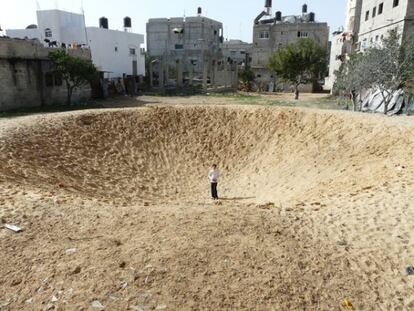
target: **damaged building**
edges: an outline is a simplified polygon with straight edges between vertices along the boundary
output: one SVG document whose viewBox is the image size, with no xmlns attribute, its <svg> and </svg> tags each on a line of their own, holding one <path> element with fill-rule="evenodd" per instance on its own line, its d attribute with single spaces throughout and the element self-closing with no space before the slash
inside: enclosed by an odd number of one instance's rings
<svg viewBox="0 0 414 311">
<path fill-rule="evenodd" d="M 150 78 L 152 86 L 156 86 L 163 87 L 167 85 L 175 85 L 180 86 L 186 83 L 190 84 L 200 82 L 206 87 L 207 84 L 234 84 L 234 80 L 237 76 L 232 63 L 224 59 L 222 50 L 223 40 L 223 25 L 222 23 L 206 17 L 202 16 L 202 9 L 198 7 L 197 16 L 191 17 L 159 18 L 149 19 L 147 26 L 147 47 L 148 53 L 152 59 L 150 71 Z"/>
<path fill-rule="evenodd" d="M 26 108 L 30 108 L 48 105 L 65 103 L 67 99 L 67 88 L 61 77 L 54 73 L 54 67 L 52 62 L 48 56 L 51 49 L 45 47 L 36 40 L 27 40 L 4 38 L 0 38 L 0 111 L 5 111 Z M 75 90 L 73 96 L 73 101 L 86 100 L 91 97 L 91 89 L 88 85 L 82 88 Z M 68 50 L 68 54 L 87 60 L 91 60 L 91 54 L 89 49 Z"/>
<path fill-rule="evenodd" d="M 266 85 L 265 89 L 269 91 L 280 90 L 285 90 L 288 86 L 278 81 L 276 74 L 268 69 L 268 64 L 270 56 L 277 50 L 297 41 L 303 38 L 309 38 L 315 40 L 323 49 L 328 49 L 329 31 L 328 23 L 322 22 L 317 22 L 315 12 L 308 12 L 308 7 L 305 3 L 302 8 L 302 14 L 298 15 L 290 15 L 284 16 L 281 11 L 276 11 L 274 16 L 272 13 L 272 0 L 265 0 L 265 10 L 258 15 L 254 21 L 253 36 L 252 59 L 251 67 L 255 74 L 257 82 Z M 311 91 L 313 86 L 304 86 L 306 90 Z"/>
</svg>

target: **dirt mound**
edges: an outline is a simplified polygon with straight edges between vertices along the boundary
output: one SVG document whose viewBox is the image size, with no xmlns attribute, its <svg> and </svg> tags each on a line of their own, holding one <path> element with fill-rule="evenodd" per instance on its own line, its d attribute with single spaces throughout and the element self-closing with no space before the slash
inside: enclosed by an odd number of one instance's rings
<svg viewBox="0 0 414 311">
<path fill-rule="evenodd" d="M 49 123 L 45 122 L 23 129 L 7 137 L 0 147 L 1 179 L 50 189 L 57 188 L 89 197 L 104 199 L 120 199 L 136 202 L 144 200 L 169 201 L 184 197 L 199 198 L 206 196 L 206 172 L 212 163 L 218 163 L 223 173 L 221 196 L 247 198 L 263 201 L 284 201 L 300 198 L 316 189 L 327 194 L 353 188 L 370 186 L 397 176 L 395 166 L 409 162 L 414 149 L 411 137 L 406 133 L 402 136 L 397 129 L 379 124 L 363 122 L 362 118 L 357 118 L 351 122 L 339 115 L 311 111 L 215 107 L 197 107 L 191 108 L 159 108 L 85 114 L 63 118 L 58 122 Z"/>
</svg>

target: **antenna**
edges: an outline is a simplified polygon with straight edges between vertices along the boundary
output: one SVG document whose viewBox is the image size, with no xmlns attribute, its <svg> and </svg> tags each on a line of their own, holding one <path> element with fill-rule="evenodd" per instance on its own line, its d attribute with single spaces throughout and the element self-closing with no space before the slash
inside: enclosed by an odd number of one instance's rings
<svg viewBox="0 0 414 311">
<path fill-rule="evenodd" d="M 42 10 L 41 9 L 40 5 L 38 0 L 34 1 L 36 2 L 36 6 L 38 11 Z"/>
</svg>

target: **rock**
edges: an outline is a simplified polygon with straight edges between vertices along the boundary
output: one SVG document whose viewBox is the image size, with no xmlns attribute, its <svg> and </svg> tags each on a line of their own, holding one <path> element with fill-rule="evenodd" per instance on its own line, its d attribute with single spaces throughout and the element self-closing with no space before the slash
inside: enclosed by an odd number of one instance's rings
<svg viewBox="0 0 414 311">
<path fill-rule="evenodd" d="M 59 300 L 56 296 L 52 296 L 51 301 L 52 302 L 57 302 Z"/>
<path fill-rule="evenodd" d="M 99 302 L 101 301 L 95 300 L 91 302 L 91 307 L 93 308 L 100 309 L 104 309 L 104 306 Z"/>
<path fill-rule="evenodd" d="M 163 310 L 167 309 L 167 305 L 163 304 L 159 305 L 156 307 L 156 310 Z"/>
<path fill-rule="evenodd" d="M 145 310 L 144 307 L 140 306 L 130 306 L 129 309 L 135 311 L 143 311 Z"/>
<path fill-rule="evenodd" d="M 414 267 L 412 266 L 410 266 L 406 268 L 406 271 L 407 275 L 411 275 L 410 276 L 414 275 Z"/>
<path fill-rule="evenodd" d="M 76 253 L 77 251 L 77 249 L 75 248 L 71 248 L 69 249 L 68 249 L 64 252 L 67 252 L 65 253 L 69 255 L 70 254 Z"/>
<path fill-rule="evenodd" d="M 20 279 L 16 279 L 12 281 L 11 286 L 13 286 L 11 287 L 16 286 L 22 283 L 22 280 Z"/>
<path fill-rule="evenodd" d="M 119 263 L 119 267 L 123 269 L 126 267 L 126 263 L 127 262 L 123 261 Z"/>
</svg>

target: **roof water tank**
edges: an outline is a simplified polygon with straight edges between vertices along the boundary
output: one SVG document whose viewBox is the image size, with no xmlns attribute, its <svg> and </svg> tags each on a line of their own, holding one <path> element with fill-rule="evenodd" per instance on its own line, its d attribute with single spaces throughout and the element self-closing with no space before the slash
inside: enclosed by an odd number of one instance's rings
<svg viewBox="0 0 414 311">
<path fill-rule="evenodd" d="M 309 15 L 309 21 L 311 22 L 315 22 L 315 13 L 313 12 L 312 11 Z"/>
<path fill-rule="evenodd" d="M 308 8 L 307 4 L 304 4 L 302 7 L 302 13 L 305 14 L 307 13 Z"/>
<path fill-rule="evenodd" d="M 276 14 L 276 21 L 280 22 L 281 20 L 282 22 L 282 12 L 281 11 L 277 11 Z"/>
<path fill-rule="evenodd" d="M 109 27 L 109 23 L 107 18 L 105 17 L 101 17 L 99 20 L 99 27 L 101 28 L 108 29 Z"/>
<path fill-rule="evenodd" d="M 197 13 L 200 17 L 202 14 L 202 8 L 200 7 L 198 7 L 197 12 Z"/>
<path fill-rule="evenodd" d="M 127 17 L 124 18 L 124 28 L 132 28 L 132 22 L 131 18 L 127 16 Z"/>
<path fill-rule="evenodd" d="M 272 0 L 265 0 L 265 8 L 272 8 Z"/>
</svg>

